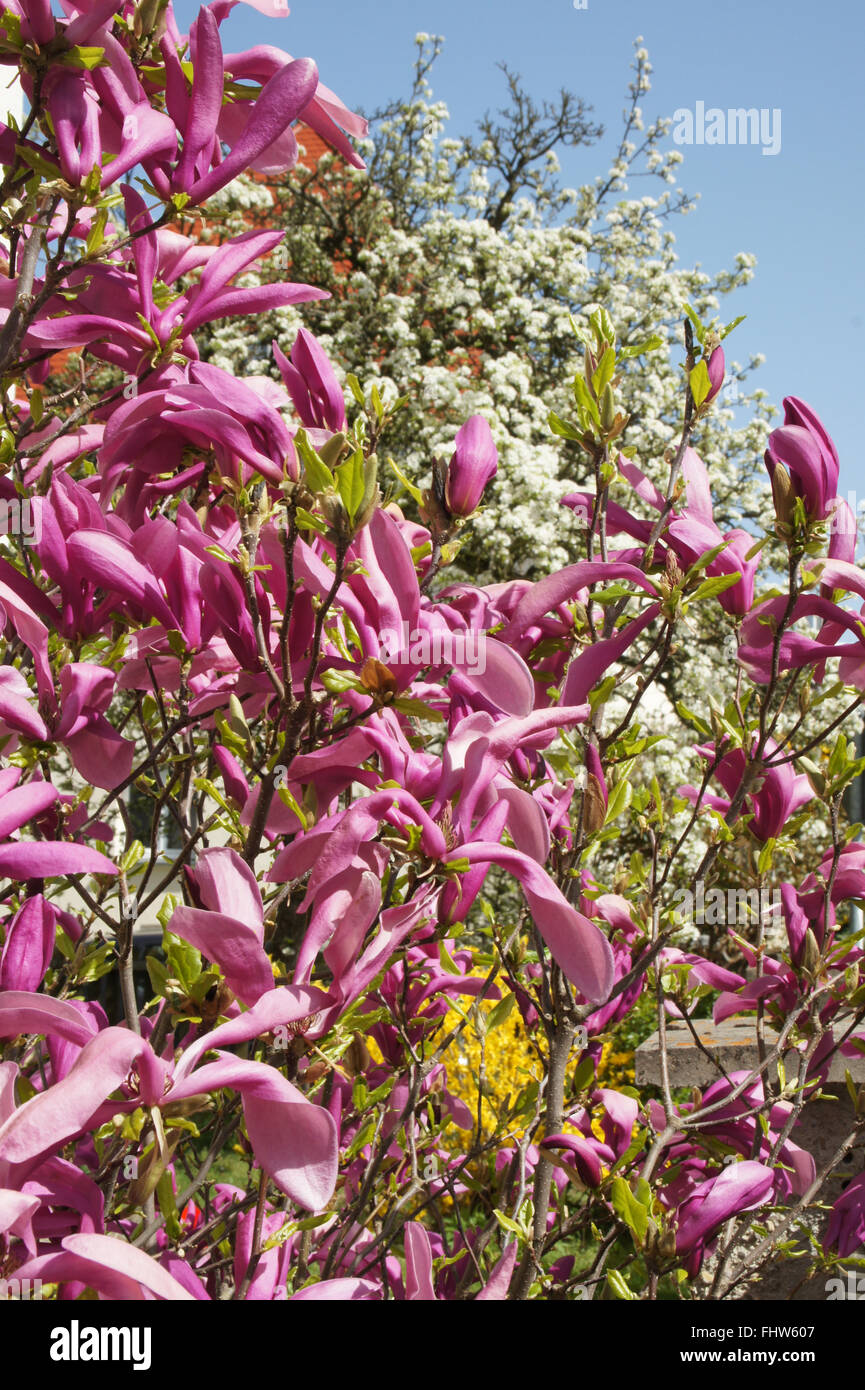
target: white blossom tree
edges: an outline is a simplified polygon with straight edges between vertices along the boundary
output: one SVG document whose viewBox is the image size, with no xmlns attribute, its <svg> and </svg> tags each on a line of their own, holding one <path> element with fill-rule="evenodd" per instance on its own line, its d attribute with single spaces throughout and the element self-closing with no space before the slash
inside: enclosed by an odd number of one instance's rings
<svg viewBox="0 0 865 1390">
<path fill-rule="evenodd" d="M 581 333 L 599 304 L 610 311 L 625 343 L 638 343 L 660 328 L 662 348 L 631 360 L 620 394 L 630 417 L 622 444 L 635 451 L 647 471 L 658 469 L 678 423 L 681 397 L 681 324 L 688 302 L 709 321 L 726 295 L 750 282 L 756 260 L 744 251 L 735 255 L 733 269 L 715 274 L 678 265 L 673 222 L 696 205 L 675 183 L 680 151 L 665 147 L 669 119 L 645 124 L 640 104 L 650 89 L 651 63 L 638 39 L 622 133 L 610 168 L 577 189 L 561 186 L 557 151 L 569 146 L 596 147 L 603 134 L 582 102 L 567 91 L 538 108 L 507 69 L 508 104 L 498 117 L 484 116 L 476 136 L 450 138 L 447 107 L 433 98 L 429 74 L 443 41 L 420 33 L 412 93 L 371 116 L 371 139 L 361 148 L 369 171 L 350 170 L 333 155 L 270 186 L 246 177 L 225 188 L 208 233 L 216 237 L 251 225 L 286 225 L 285 247 L 258 276 L 285 277 L 325 285 L 333 297 L 299 312 L 287 309 L 217 329 L 205 351 L 215 363 L 242 374 L 276 374 L 270 342 L 290 343 L 301 323 L 315 332 L 338 365 L 363 363 L 384 398 L 409 391 L 413 403 L 392 418 L 386 445 L 408 474 L 423 482 L 435 456 L 449 453 L 455 431 L 467 412 L 485 414 L 494 429 L 501 467 L 488 504 L 453 572 L 481 580 L 546 572 L 572 559 L 577 520 L 557 504 L 562 494 L 586 482 L 579 452 L 550 432 L 550 409 L 567 416 L 571 382 L 582 363 Z M 766 503 L 755 476 L 770 414 L 763 391 L 747 389 L 760 355 L 748 352 L 730 364 L 730 384 L 697 442 L 715 483 L 719 518 L 729 525 L 748 524 Z M 654 192 L 633 196 L 630 185 L 647 178 Z M 747 423 L 738 424 L 733 398 L 747 407 Z"/>
</svg>

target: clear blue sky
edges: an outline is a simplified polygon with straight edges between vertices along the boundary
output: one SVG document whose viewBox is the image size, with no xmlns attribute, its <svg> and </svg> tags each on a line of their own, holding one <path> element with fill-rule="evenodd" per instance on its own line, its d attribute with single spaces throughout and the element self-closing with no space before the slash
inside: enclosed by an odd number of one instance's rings
<svg viewBox="0 0 865 1390">
<path fill-rule="evenodd" d="M 653 89 L 642 105 L 647 118 L 696 107 L 781 109 L 781 149 L 776 156 L 764 156 L 759 145 L 682 145 L 681 186 L 702 196 L 696 213 L 676 222 L 681 261 L 714 270 L 731 264 L 737 251 L 750 251 L 759 258 L 754 281 L 731 302 L 730 314 L 747 313 L 729 348 L 740 361 L 761 350 L 768 360 L 758 376 L 774 401 L 799 394 L 817 409 L 835 439 L 841 458 L 841 488 L 865 500 L 865 460 L 859 411 L 865 398 L 863 231 L 862 58 L 865 16 L 860 0 L 588 0 L 588 9 L 576 10 L 570 0 L 291 0 L 291 14 L 284 19 L 268 19 L 240 3 L 223 26 L 224 45 L 236 49 L 265 41 L 317 61 L 322 79 L 348 103 L 370 109 L 408 88 L 417 31 L 442 34 L 447 44 L 435 71 L 435 94 L 448 103 L 456 132 L 469 128 L 481 113 L 502 103 L 501 59 L 519 72 L 536 100 L 567 86 L 590 102 L 607 131 L 603 152 L 611 150 L 626 93 L 634 38 L 642 35 L 653 65 Z M 566 182 L 578 183 L 602 171 L 598 149 L 575 152 L 562 163 Z M 178 19 L 185 28 L 198 9 L 191 0 L 177 0 Z"/>
</svg>

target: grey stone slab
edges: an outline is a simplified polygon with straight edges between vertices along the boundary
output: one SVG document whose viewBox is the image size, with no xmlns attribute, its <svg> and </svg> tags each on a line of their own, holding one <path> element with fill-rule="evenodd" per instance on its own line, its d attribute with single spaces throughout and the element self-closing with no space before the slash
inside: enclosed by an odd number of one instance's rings
<svg viewBox="0 0 865 1390">
<path fill-rule="evenodd" d="M 757 1043 L 756 1020 L 753 1016 L 739 1016 L 717 1024 L 708 1019 L 694 1020 L 694 1028 L 700 1041 L 707 1052 L 718 1059 L 727 1072 L 752 1068 L 757 1065 L 759 1055 Z M 669 1079 L 672 1086 L 696 1085 L 705 1086 L 722 1075 L 711 1059 L 697 1044 L 687 1024 L 679 1020 L 670 1020 L 666 1026 Z M 657 1031 L 637 1048 L 635 1056 L 635 1075 L 637 1083 L 661 1084 L 661 1076 L 659 1035 Z M 827 1080 L 831 1083 L 843 1083 L 846 1069 L 857 1084 L 865 1083 L 865 1055 L 846 1057 L 836 1054 L 832 1059 Z M 784 1055 L 788 1078 L 796 1073 L 798 1054 L 792 1049 Z M 764 1034 L 770 1049 L 777 1040 L 777 1034 L 767 1027 Z"/>
</svg>

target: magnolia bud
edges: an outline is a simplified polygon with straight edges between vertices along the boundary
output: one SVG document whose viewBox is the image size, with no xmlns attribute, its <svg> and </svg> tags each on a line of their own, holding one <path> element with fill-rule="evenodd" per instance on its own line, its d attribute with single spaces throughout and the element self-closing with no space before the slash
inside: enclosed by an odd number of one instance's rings
<svg viewBox="0 0 865 1390">
<path fill-rule="evenodd" d="M 792 519 L 795 500 L 795 494 L 790 476 L 782 464 L 775 464 L 771 477 L 771 484 L 776 517 L 781 527 L 789 528 Z"/>
<path fill-rule="evenodd" d="M 600 405 L 601 422 L 605 431 L 609 431 L 614 427 L 616 420 L 615 396 L 611 385 L 609 383 L 604 389 L 601 396 Z"/>
<path fill-rule="evenodd" d="M 487 484 L 497 472 L 497 452 L 488 423 L 481 415 L 474 415 L 457 432 L 454 452 L 448 466 L 445 487 L 445 501 L 448 512 L 454 517 L 468 517 L 477 509 Z"/>
<path fill-rule="evenodd" d="M 337 492 L 329 488 L 319 498 L 320 510 L 331 529 L 339 536 L 346 538 L 350 535 L 349 518 L 342 501 Z"/>
<path fill-rule="evenodd" d="M 825 792 L 826 784 L 826 779 L 817 764 L 807 757 L 802 756 L 798 760 L 799 765 L 807 777 L 808 781 L 818 798 L 822 798 Z"/>
<path fill-rule="evenodd" d="M 583 793 L 583 829 L 589 834 L 593 833 L 603 826 L 608 808 L 608 793 L 601 760 L 597 749 L 592 743 L 586 747 L 586 772 L 585 789 Z"/>
<path fill-rule="evenodd" d="M 665 1230 L 657 1241 L 657 1249 L 659 1257 L 664 1260 L 673 1259 L 676 1254 L 676 1235 L 674 1231 L 670 1230 Z"/>
<path fill-rule="evenodd" d="M 600 783 L 597 777 L 589 773 L 586 780 L 586 786 L 583 798 L 583 822 L 585 833 L 592 834 L 603 826 L 606 814 L 607 806 Z"/>
<path fill-rule="evenodd" d="M 665 556 L 665 570 L 671 585 L 678 586 L 684 578 L 684 574 L 674 553 L 668 549 Z"/>
<path fill-rule="evenodd" d="M 333 435 L 320 446 L 318 450 L 319 456 L 329 469 L 333 470 L 340 461 L 344 453 L 347 442 L 346 435 L 340 432 Z"/>
<path fill-rule="evenodd" d="M 707 371 L 711 385 L 704 404 L 711 402 L 721 389 L 725 378 L 725 355 L 720 343 L 720 339 L 716 333 L 708 333 L 703 346 L 703 359 L 706 363 Z"/>
<path fill-rule="evenodd" d="M 381 496 L 377 481 L 378 473 L 377 457 L 373 454 L 364 461 L 364 491 L 362 499 L 354 519 L 354 525 L 355 531 L 359 531 L 368 523 L 381 500 Z"/>
<path fill-rule="evenodd" d="M 821 953 L 813 930 L 809 927 L 806 931 L 802 947 L 802 967 L 811 974 L 815 974 L 821 962 Z"/>
</svg>

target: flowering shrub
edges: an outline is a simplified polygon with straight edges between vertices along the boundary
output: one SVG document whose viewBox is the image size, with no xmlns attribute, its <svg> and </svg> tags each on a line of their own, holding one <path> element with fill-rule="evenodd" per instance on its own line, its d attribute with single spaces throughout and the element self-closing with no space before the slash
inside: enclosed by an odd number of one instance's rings
<svg viewBox="0 0 865 1390">
<path fill-rule="evenodd" d="M 573 444 L 586 485 L 561 501 L 584 510 L 583 552 L 554 574 L 484 586 L 447 582 L 447 565 L 498 464 L 490 423 L 471 414 L 425 488 L 383 453 L 398 401 L 352 378 L 347 403 L 321 345 L 306 331 L 273 349 L 281 380 L 236 377 L 199 357 L 194 333 L 208 322 L 317 298 L 312 285 L 232 283 L 281 240 L 265 229 L 206 246 L 171 226 L 244 171 L 290 168 L 299 117 L 351 162 L 362 125 L 319 80 L 315 63 L 266 47 L 226 56 L 218 29 L 228 7 L 204 8 L 183 37 L 168 5 L 141 9 L 5 0 L 0 54 L 20 71 L 30 114 L 0 133 L 3 174 L 2 497 L 32 502 L 34 527 L 9 539 L 0 563 L 4 658 L 1 669 L 0 1252 L 3 1276 L 40 1280 L 56 1297 L 165 1300 L 655 1298 L 663 1282 L 694 1298 L 701 1268 L 724 1298 L 796 1233 L 865 1124 L 856 1094 L 850 1135 L 819 1171 L 798 1126 L 835 1056 L 862 1050 L 861 941 L 846 929 L 847 903 L 865 895 L 865 853 L 839 815 L 843 790 L 862 769 L 832 713 L 817 737 L 802 731 L 842 690 L 855 711 L 865 675 L 855 531 L 837 494 L 839 460 L 824 426 L 794 397 L 765 454 L 787 573 L 761 569 L 761 539 L 715 523 L 709 475 L 693 445 L 724 375 L 722 331 L 687 320 L 681 430 L 661 492 L 632 457 L 617 389 L 622 361 L 649 360 L 655 339 L 622 345 L 607 311 L 592 314 L 569 418 L 553 417 L 556 433 Z M 755 1013 L 760 1063 L 681 1096 L 664 1070 L 660 1098 L 603 1084 L 598 1065 L 615 1027 L 653 1006 L 663 1054 L 667 1017 L 701 1018 L 711 1002 L 716 1018 Z M 678 710 L 697 737 L 692 785 L 662 790 L 647 696 L 700 613 L 730 636 L 731 660 L 699 710 Z M 471 1021 L 484 1037 L 520 1022 L 535 1069 L 487 1110 L 467 1107 L 450 1061 Z M 688 931 L 681 878 L 686 849 L 698 859 L 686 887 L 756 891 L 757 916 L 731 930 L 734 961 L 720 965 Z M 857 1246 L 863 1224 L 861 1179 L 835 1205 L 818 1258 L 828 1265 Z M 137 930 L 157 915 L 164 933 L 141 998 L 133 969 Z M 81 384 L 55 392 L 51 360 L 69 348 L 81 353 Z M 755 1211 L 774 1223 L 756 1247 L 736 1243 Z M 94 394 L 90 374 L 108 364 L 119 373 L 115 389 Z M 222 1163 L 239 1148 L 249 1181 L 228 1183 Z M 828 848 L 807 856 L 811 826 L 828 825 Z M 515 889 L 494 908 L 484 888 L 506 877 Z M 578 1270 L 572 1247 L 596 1242 Z"/>
</svg>

